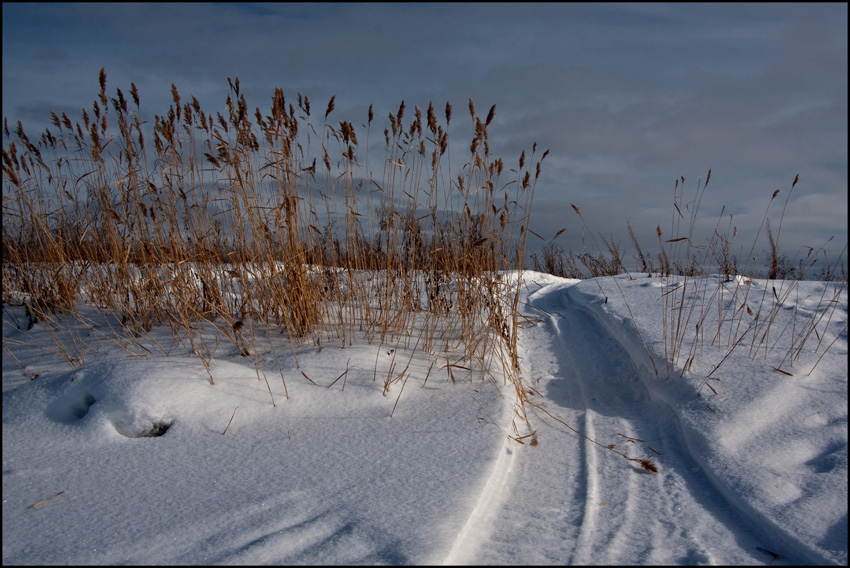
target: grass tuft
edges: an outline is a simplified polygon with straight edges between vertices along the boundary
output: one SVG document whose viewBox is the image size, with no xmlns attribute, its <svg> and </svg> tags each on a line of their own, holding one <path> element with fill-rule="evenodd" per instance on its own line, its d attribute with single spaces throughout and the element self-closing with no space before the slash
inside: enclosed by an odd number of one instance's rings
<svg viewBox="0 0 850 568">
<path fill-rule="evenodd" d="M 519 281 L 500 278 L 505 269 L 523 269 L 533 193 L 543 158 L 533 146 L 527 166 L 523 151 L 519 170 L 505 170 L 503 160 L 490 154 L 488 129 L 495 118 L 495 104 L 482 120 L 469 99 L 471 145 L 460 169 L 449 162 L 449 126 L 453 110 L 447 102 L 442 125 L 430 102 L 425 118 L 418 105 L 408 125 L 403 101 L 384 131 L 384 157 L 376 164 L 370 161 L 369 144 L 374 114 L 370 104 L 365 134 L 348 121 L 330 121 L 337 102 L 332 96 L 319 125 L 312 122 L 309 98 L 297 93 L 297 108 L 276 88 L 269 109 L 250 111 L 238 78 L 227 78 L 229 89 L 223 110 L 210 112 L 171 84 L 171 106 L 149 124 L 141 119 L 142 96 L 131 83 L 131 106 L 119 88 L 114 98 L 108 97 L 106 71 L 100 70 L 98 95 L 76 124 L 65 115 L 51 114 L 53 128 L 31 141 L 20 122 L 3 150 L 3 302 L 19 302 L 27 315 L 26 326 L 49 324 L 55 345 L 73 368 L 84 363 L 88 334 L 121 344 L 129 353 L 173 354 L 173 346 L 158 345 L 150 335 L 153 328 L 170 327 L 177 346 L 201 361 L 214 385 L 212 359 L 222 344 L 252 361 L 260 381 L 275 367 L 286 389 L 282 366 L 271 340 L 283 334 L 293 347 L 305 343 L 346 346 L 363 340 L 377 347 L 419 350 L 450 361 L 447 371 L 452 380 L 459 380 L 458 368 L 490 382 L 500 372 L 523 393 L 517 348 Z M 396 375 L 391 367 L 383 392 L 407 381 L 407 369 Z M 113 325 L 95 330 L 88 314 L 92 308 Z"/>
</svg>

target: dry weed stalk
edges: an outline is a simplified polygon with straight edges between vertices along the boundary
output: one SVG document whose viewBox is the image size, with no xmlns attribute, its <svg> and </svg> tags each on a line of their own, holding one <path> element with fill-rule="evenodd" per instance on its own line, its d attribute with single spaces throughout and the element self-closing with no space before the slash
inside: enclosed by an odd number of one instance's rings
<svg viewBox="0 0 850 568">
<path fill-rule="evenodd" d="M 662 340 L 668 375 L 677 367 L 681 376 L 689 373 L 696 358 L 702 354 L 706 343 L 725 348 L 719 360 L 702 380 L 699 391 L 704 387 L 716 392 L 709 381 L 717 379 L 713 375 L 735 351 L 749 343 L 748 357 L 753 360 L 760 355 L 766 360 L 784 337 L 790 345 L 775 370 L 788 375 L 783 365 L 792 366 L 802 353 L 803 347 L 812 336 L 818 338 L 817 353 L 823 342 L 823 331 L 832 319 L 838 303 L 834 300 L 846 289 L 846 277 L 835 282 L 835 276 L 847 272 L 840 266 L 846 247 L 832 264 L 822 271 L 830 285 L 824 287 L 815 309 L 800 310 L 800 299 L 795 300 L 793 316 L 784 328 L 776 331 L 774 324 L 780 312 L 785 309 L 801 278 L 821 257 L 826 258 L 826 243 L 819 248 L 805 247 L 797 269 L 786 258 L 778 256 L 778 241 L 791 190 L 781 212 L 779 226 L 775 234 L 770 225 L 770 206 L 781 192 L 778 188 L 772 194 L 744 265 L 738 266 L 737 257 L 731 254 L 732 243 L 738 232 L 730 214 L 725 235 L 720 230 L 726 208 L 722 210 L 706 247 L 695 243 L 695 227 L 702 200 L 711 177 L 710 169 L 704 183 L 698 182 L 695 195 L 685 201 L 685 177 L 675 181 L 671 233 L 667 239 L 659 225 L 656 231 L 659 242 L 659 274 L 662 280 Z M 589 271 L 591 277 L 612 276 L 627 270 L 621 260 L 620 252 L 614 240 L 601 238 L 610 256 L 606 258 L 577 205 L 572 208 L 582 220 L 585 232 L 591 236 L 598 252 L 565 257 L 562 251 L 551 246 L 544 250 L 543 263 L 534 257 L 535 266 L 557 267 L 561 270 L 580 261 Z M 759 294 L 753 293 L 753 281 L 762 263 L 766 266 L 768 279 Z M 628 231 L 637 252 L 642 271 L 651 268 L 629 224 Z M 766 261 L 756 254 L 760 235 L 767 232 L 768 254 Z M 719 273 L 724 277 L 720 283 L 704 276 Z M 792 191 L 800 179 L 797 175 L 791 185 Z M 631 311 L 616 280 L 627 309 Z M 832 290 L 833 298 L 828 298 L 828 290 Z M 688 220 L 682 211 L 690 212 Z M 575 270 L 575 277 L 584 277 Z"/>
<path fill-rule="evenodd" d="M 100 70 L 98 96 L 76 123 L 65 115 L 51 114 L 53 127 L 33 143 L 19 122 L 3 150 L 3 290 L 16 290 L 30 315 L 32 324 L 51 321 L 50 328 L 71 330 L 84 321 L 79 300 L 89 300 L 105 319 L 121 323 L 111 328 L 114 341 L 139 349 L 152 344 L 151 329 L 166 325 L 188 353 L 199 358 L 213 383 L 212 354 L 222 341 L 253 362 L 259 379 L 267 377 L 260 353 L 266 340 L 283 381 L 283 367 L 270 341 L 282 332 L 292 346 L 299 342 L 351 344 L 358 335 L 378 344 L 436 353 L 442 345 L 481 365 L 481 378 L 492 377 L 488 365 L 500 365 L 522 393 L 516 344 L 518 285 L 501 279 L 503 270 L 522 269 L 534 190 L 546 152 L 536 160 L 536 145 L 509 174 L 502 159 L 491 155 L 487 131 L 495 118 L 495 105 L 482 120 L 469 100 L 473 136 L 464 165 L 452 167 L 448 130 L 453 111 L 447 102 L 442 125 L 431 103 L 426 112 L 401 104 L 384 131 L 385 157 L 373 176 L 368 146 L 364 165 L 359 162 L 360 137 L 351 121 L 332 121 L 337 105 L 333 96 L 318 124 L 311 115 L 309 98 L 297 93 L 297 107 L 276 88 L 268 112 L 250 110 L 238 78 L 230 80 L 224 112 L 205 112 L 194 97 L 185 98 L 172 84 L 170 108 L 147 126 L 141 119 L 139 90 L 131 83 L 130 101 L 119 88 L 114 98 L 107 95 L 105 70 Z M 82 340 L 55 332 L 53 340 L 73 366 L 86 351 Z M 374 114 L 370 106 L 365 139 L 368 145 Z"/>
</svg>

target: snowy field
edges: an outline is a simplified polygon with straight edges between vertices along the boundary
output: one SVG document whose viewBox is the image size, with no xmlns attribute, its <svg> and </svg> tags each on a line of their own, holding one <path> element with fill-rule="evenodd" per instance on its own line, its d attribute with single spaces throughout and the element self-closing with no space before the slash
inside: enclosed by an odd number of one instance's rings
<svg viewBox="0 0 850 568">
<path fill-rule="evenodd" d="M 102 321 L 77 334 L 86 363 L 72 369 L 52 340 L 53 328 L 42 321 L 28 330 L 22 307 L 3 306 L 3 564 L 539 564 L 848 564 L 847 284 L 637 275 L 578 281 L 527 271 L 522 280 L 520 346 L 522 375 L 529 396 L 526 410 L 536 434 L 515 442 L 516 391 L 510 381 L 483 375 L 443 353 L 366 341 L 289 344 L 250 354 L 268 369 L 265 381 L 234 345 L 222 344 L 211 354 L 213 385 L 201 361 L 173 348 L 169 330 L 156 328 L 127 347 L 109 339 Z M 156 341 L 148 354 L 134 346 Z"/>
</svg>

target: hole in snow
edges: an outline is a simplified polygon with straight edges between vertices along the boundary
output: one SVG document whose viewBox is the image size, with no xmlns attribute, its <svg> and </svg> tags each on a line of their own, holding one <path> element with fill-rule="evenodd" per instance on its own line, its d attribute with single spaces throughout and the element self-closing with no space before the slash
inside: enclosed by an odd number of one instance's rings
<svg viewBox="0 0 850 568">
<path fill-rule="evenodd" d="M 155 421 L 139 423 L 128 426 L 126 424 L 114 423 L 116 430 L 122 435 L 129 438 L 146 438 L 163 436 L 173 423 L 166 421 Z"/>
<path fill-rule="evenodd" d="M 85 417 L 96 400 L 92 394 L 82 391 L 78 391 L 53 401 L 47 408 L 47 416 L 51 419 L 59 423 L 70 424 L 77 422 Z"/>
</svg>

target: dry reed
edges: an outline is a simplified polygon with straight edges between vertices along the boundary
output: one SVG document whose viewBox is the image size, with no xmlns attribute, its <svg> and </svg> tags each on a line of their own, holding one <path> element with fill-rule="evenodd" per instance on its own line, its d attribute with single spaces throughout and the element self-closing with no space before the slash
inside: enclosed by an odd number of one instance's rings
<svg viewBox="0 0 850 568">
<path fill-rule="evenodd" d="M 87 323 L 79 304 L 86 300 L 111 323 L 109 338 L 134 353 L 144 349 L 153 327 L 168 326 L 185 352 L 200 359 L 214 384 L 211 358 L 223 341 L 254 364 L 259 379 L 268 381 L 260 353 L 273 335 L 284 334 L 293 346 L 302 342 L 352 344 L 356 336 L 378 346 L 393 345 L 436 354 L 442 349 L 477 363 L 482 380 L 499 370 L 522 391 L 517 352 L 518 283 L 500 278 L 502 271 L 523 268 L 533 194 L 545 152 L 537 160 L 535 144 L 528 165 L 523 151 L 518 168 L 506 171 L 503 160 L 491 155 L 487 133 L 496 113 L 493 105 L 483 121 L 468 101 L 473 135 L 466 161 L 459 169 L 451 165 L 448 128 L 453 112 L 447 102 L 442 125 L 430 103 L 425 114 L 416 106 L 411 121 L 403 101 L 384 131 L 385 157 L 373 176 L 367 146 L 364 166 L 358 159 L 360 132 L 348 121 L 332 122 L 336 99 L 331 98 L 319 125 L 311 117 L 309 98 L 297 93 L 297 107 L 276 88 L 269 111 L 250 111 L 238 78 L 230 80 L 224 112 L 205 112 L 194 97 L 185 98 L 171 85 L 172 105 L 148 127 L 141 119 L 139 90 L 131 83 L 129 102 L 119 88 L 114 98 L 107 95 L 105 70 L 100 70 L 98 95 L 77 121 L 52 113 L 53 127 L 31 142 L 20 122 L 12 134 L 4 121 L 8 143 L 3 149 L 3 300 L 23 303 L 31 325 L 50 320 L 54 342 L 72 366 L 84 361 L 85 343 L 73 332 Z M 370 105 L 365 140 L 369 142 L 374 114 Z M 286 389 L 282 363 L 275 353 L 276 366 Z M 385 385 L 385 390 L 402 379 L 404 372 Z"/>
</svg>

